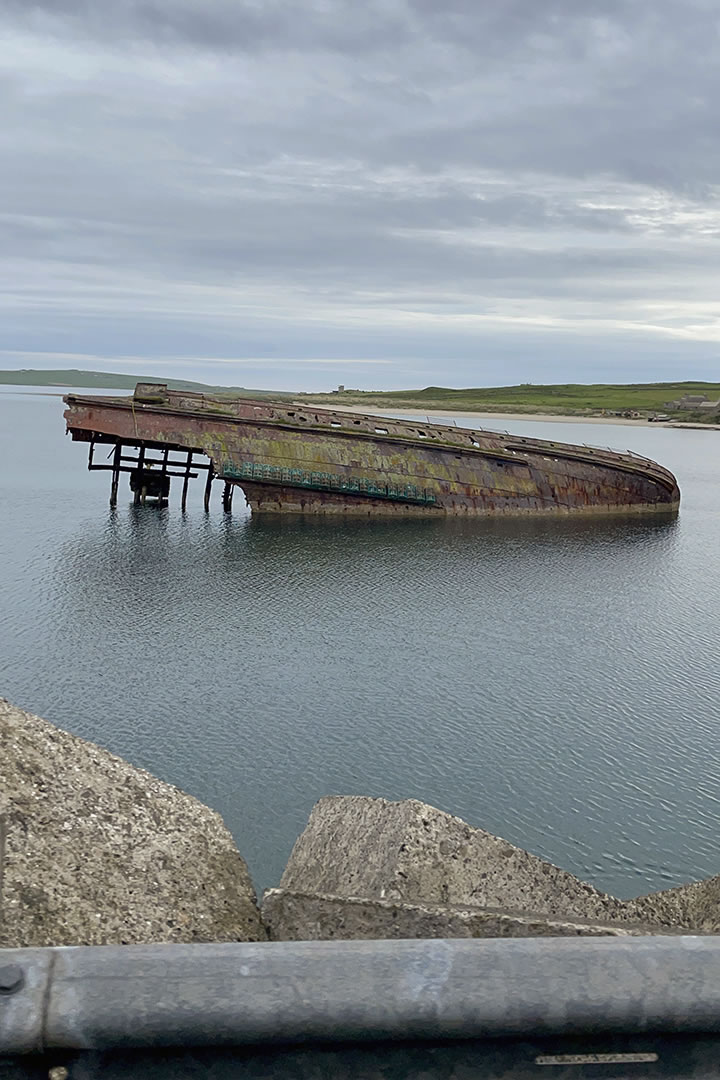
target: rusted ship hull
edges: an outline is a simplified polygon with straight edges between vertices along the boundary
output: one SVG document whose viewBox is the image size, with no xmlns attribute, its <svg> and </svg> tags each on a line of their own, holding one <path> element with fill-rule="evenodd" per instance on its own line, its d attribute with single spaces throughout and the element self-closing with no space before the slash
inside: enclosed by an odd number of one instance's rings
<svg viewBox="0 0 720 1080">
<path fill-rule="evenodd" d="M 164 386 L 140 384 L 131 399 L 67 395 L 67 429 L 75 440 L 115 445 L 114 467 L 118 472 L 142 472 L 144 453 L 161 452 L 156 464 L 170 475 L 183 475 L 168 464 L 168 452 L 187 454 L 187 476 L 195 454 L 208 458 L 209 476 L 241 488 L 254 512 L 355 514 L 468 515 L 546 513 L 671 512 L 678 508 L 680 496 L 674 475 L 655 462 L 629 454 L 471 429 L 398 420 L 248 399 L 229 399 L 167 390 Z M 126 448 L 134 448 L 138 454 L 134 468 L 127 464 Z"/>
</svg>

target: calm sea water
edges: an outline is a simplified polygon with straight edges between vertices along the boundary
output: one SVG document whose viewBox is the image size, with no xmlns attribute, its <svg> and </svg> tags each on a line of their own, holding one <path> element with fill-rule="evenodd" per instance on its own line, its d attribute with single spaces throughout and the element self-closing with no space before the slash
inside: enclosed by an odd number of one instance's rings
<svg viewBox="0 0 720 1080">
<path fill-rule="evenodd" d="M 678 519 L 424 521 L 251 519 L 237 496 L 232 517 L 222 514 L 218 490 L 209 517 L 202 511 L 202 483 L 196 480 L 184 518 L 174 490 L 169 508 L 133 507 L 124 487 L 116 513 L 108 508 L 109 475 L 86 472 L 84 448 L 65 437 L 60 398 L 0 391 L 0 693 L 193 793 L 223 814 L 260 888 L 274 884 L 315 799 L 332 792 L 420 798 L 507 838 L 624 897 L 720 871 L 720 647 L 720 431 L 513 422 L 516 433 L 629 448 L 656 458 L 676 472 L 684 495 Z"/>
</svg>

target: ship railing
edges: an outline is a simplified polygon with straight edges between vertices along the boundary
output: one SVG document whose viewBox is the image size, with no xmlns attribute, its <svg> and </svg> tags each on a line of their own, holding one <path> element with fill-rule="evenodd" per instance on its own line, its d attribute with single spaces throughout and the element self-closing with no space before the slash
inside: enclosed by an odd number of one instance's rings
<svg viewBox="0 0 720 1080">
<path fill-rule="evenodd" d="M 603 452 L 618 453 L 623 453 L 625 452 L 616 447 L 612 447 L 595 444 L 591 444 L 583 443 L 583 446 L 588 449 L 599 450 Z"/>
<path fill-rule="evenodd" d="M 598 450 L 615 454 L 622 454 L 633 458 L 640 462 L 648 462 L 655 464 L 650 458 L 628 449 L 621 449 L 617 447 L 601 446 L 594 444 L 583 443 L 582 445 L 587 449 Z"/>
</svg>

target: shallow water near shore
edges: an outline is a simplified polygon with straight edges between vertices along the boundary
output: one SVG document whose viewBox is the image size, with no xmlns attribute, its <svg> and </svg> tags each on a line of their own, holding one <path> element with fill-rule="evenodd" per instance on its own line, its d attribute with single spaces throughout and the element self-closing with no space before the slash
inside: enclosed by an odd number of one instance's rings
<svg viewBox="0 0 720 1080">
<path fill-rule="evenodd" d="M 614 445 L 651 456 L 675 471 L 684 497 L 679 517 L 445 520 L 250 518 L 238 493 L 232 516 L 223 514 L 218 490 L 208 517 L 202 511 L 202 482 L 194 481 L 184 517 L 175 488 L 168 508 L 133 507 L 124 484 L 116 512 L 108 508 L 109 477 L 86 471 L 86 449 L 65 437 L 61 400 L 12 388 L 0 394 L 0 694 L 178 785 L 218 810 L 231 828 L 259 889 L 274 884 L 315 799 L 327 793 L 353 793 L 420 798 L 508 838 L 622 897 L 720 872 L 720 738 L 720 574 L 720 435 L 713 431 L 512 422 L 512 431 L 543 438 Z"/>
</svg>

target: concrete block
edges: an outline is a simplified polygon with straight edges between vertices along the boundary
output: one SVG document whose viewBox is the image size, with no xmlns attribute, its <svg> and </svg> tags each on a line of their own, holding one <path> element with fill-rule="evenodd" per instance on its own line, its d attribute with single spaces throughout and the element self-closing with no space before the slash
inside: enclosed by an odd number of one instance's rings
<svg viewBox="0 0 720 1080">
<path fill-rule="evenodd" d="M 720 874 L 710 878 L 639 897 L 631 902 L 639 918 L 664 926 L 684 926 L 696 932 L 720 933 Z"/>
<path fill-rule="evenodd" d="M 563 936 L 640 936 L 657 932 L 655 927 L 635 924 L 622 925 L 536 914 L 511 912 L 456 905 L 411 904 L 399 901 L 340 897 L 317 894 L 305 894 L 274 888 L 264 893 L 262 915 L 271 940 L 284 941 L 425 938 L 477 938 Z"/>
<path fill-rule="evenodd" d="M 0 871 L 0 947 L 263 940 L 265 936 L 248 870 L 220 816 L 190 796 L 104 750 L 0 699 L 0 816 L 4 823 L 4 854 Z"/>
<path fill-rule="evenodd" d="M 416 800 L 396 802 L 360 796 L 338 796 L 321 799 L 312 810 L 308 824 L 295 845 L 279 887 L 290 892 L 438 905 L 470 906 L 612 922 L 638 918 L 632 908 L 620 900 L 599 891 L 562 869 L 458 818 Z"/>
</svg>

